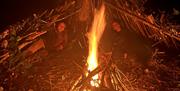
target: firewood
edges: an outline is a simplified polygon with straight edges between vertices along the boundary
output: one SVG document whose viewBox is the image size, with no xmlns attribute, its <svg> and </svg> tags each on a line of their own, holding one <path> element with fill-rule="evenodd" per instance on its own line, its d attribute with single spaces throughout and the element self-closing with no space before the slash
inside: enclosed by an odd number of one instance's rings
<svg viewBox="0 0 180 91">
<path fill-rule="evenodd" d="M 44 43 L 42 39 L 39 40 L 32 44 L 29 48 L 25 50 L 25 52 L 29 52 L 33 54 L 34 53 L 38 51 L 39 49 L 44 48 L 45 48 L 45 47 Z"/>
</svg>

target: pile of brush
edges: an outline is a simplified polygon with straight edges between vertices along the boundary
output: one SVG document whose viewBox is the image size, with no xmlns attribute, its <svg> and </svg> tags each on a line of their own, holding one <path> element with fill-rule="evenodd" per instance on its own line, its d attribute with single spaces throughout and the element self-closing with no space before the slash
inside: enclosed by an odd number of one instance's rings
<svg viewBox="0 0 180 91">
<path fill-rule="evenodd" d="M 0 61 L 1 69 L 0 73 L 5 75 L 8 77 L 1 76 L 0 85 L 4 82 L 6 78 L 9 79 L 13 77 L 15 72 L 19 72 L 20 69 L 29 69 L 33 65 L 38 62 L 42 62 L 43 58 L 47 56 L 52 56 L 58 55 L 54 53 L 61 53 L 57 56 L 63 56 L 67 57 L 70 55 L 64 55 L 65 53 L 70 54 L 68 50 L 69 50 L 73 47 L 79 47 L 74 51 L 78 51 L 79 49 L 83 50 L 87 48 L 87 45 L 85 36 L 91 23 L 91 21 L 94 8 L 98 8 L 99 3 L 103 2 L 106 7 L 106 15 L 109 22 L 114 21 L 118 22 L 122 27 L 124 29 L 126 29 L 138 34 L 143 37 L 151 40 L 152 44 L 152 47 L 156 47 L 156 45 L 165 43 L 165 46 L 169 46 L 173 47 L 178 48 L 180 47 L 179 43 L 180 39 L 180 26 L 166 23 L 163 22 L 162 24 L 157 23 L 153 16 L 149 15 L 145 15 L 143 12 L 143 4 L 146 2 L 143 0 L 127 0 L 113 0 L 115 1 L 109 0 L 80 0 L 82 1 L 74 0 L 67 0 L 62 7 L 60 6 L 55 9 L 45 11 L 40 14 L 33 14 L 33 16 L 29 18 L 16 23 L 7 27 L 0 35 Z M 116 80 L 116 84 L 120 84 L 119 77 L 115 77 L 119 75 L 119 71 L 116 70 L 114 73 L 116 75 L 112 79 Z M 127 89 L 122 87 L 122 83 L 120 88 L 118 86 L 116 90 L 123 89 Z M 82 80 L 79 84 L 86 83 L 86 80 Z M 153 56 L 158 55 L 156 51 Z M 113 72 L 109 66 L 110 72 Z M 34 60 L 30 59 L 35 56 Z M 84 63 L 82 61 L 81 67 Z M 117 32 L 119 32 L 117 28 Z M 119 70 L 118 68 L 114 67 Z M 79 55 L 78 54 L 73 55 Z M 113 87 L 116 88 L 116 86 Z"/>
</svg>

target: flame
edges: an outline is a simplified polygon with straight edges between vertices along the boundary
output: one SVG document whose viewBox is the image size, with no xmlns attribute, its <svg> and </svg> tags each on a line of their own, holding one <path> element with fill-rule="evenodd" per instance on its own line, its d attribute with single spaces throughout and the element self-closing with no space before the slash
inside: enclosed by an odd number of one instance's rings
<svg viewBox="0 0 180 91">
<path fill-rule="evenodd" d="M 98 66 L 98 57 L 97 59 L 98 51 L 98 44 L 103 32 L 104 32 L 106 24 L 105 19 L 105 7 L 103 4 L 100 9 L 100 10 L 95 11 L 94 16 L 94 18 L 92 26 L 90 32 L 88 33 L 89 47 L 89 54 L 87 60 L 88 71 L 90 71 L 90 72 L 97 68 Z M 100 82 L 98 74 L 96 74 L 96 75 L 92 77 L 92 79 L 90 83 L 93 87 L 94 86 L 98 87 L 100 83 Z M 87 74 L 88 76 L 88 73 Z"/>
</svg>

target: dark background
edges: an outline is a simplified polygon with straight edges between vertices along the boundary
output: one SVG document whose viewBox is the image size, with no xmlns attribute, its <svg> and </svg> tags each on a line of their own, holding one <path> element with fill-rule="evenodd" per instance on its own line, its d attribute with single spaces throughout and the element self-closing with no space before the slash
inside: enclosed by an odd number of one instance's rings
<svg viewBox="0 0 180 91">
<path fill-rule="evenodd" d="M 57 6 L 58 5 L 62 4 L 65 0 L 1 0 L 0 3 L 0 29 L 4 28 L 8 25 L 15 23 L 17 21 L 19 21 L 26 18 L 30 16 L 32 16 L 33 13 L 36 13 L 44 11 L 44 10 L 53 8 Z M 148 1 L 144 6 L 146 9 L 145 13 L 149 14 L 153 12 L 153 11 L 158 12 L 160 11 L 158 10 L 164 11 L 168 11 L 166 12 L 171 13 L 173 12 L 173 8 L 180 10 L 180 0 L 148 0 Z M 179 16 L 173 16 L 173 18 L 172 19 L 177 21 L 180 20 Z"/>
<path fill-rule="evenodd" d="M 32 16 L 33 13 L 36 13 L 41 12 L 47 9 L 50 9 L 55 7 L 59 4 L 62 4 L 63 2 L 63 0 L 1 0 L 0 3 L 0 29 L 1 29 L 7 26 L 7 25 L 15 23 L 17 21 L 19 21 L 26 18 L 30 16 Z"/>
</svg>

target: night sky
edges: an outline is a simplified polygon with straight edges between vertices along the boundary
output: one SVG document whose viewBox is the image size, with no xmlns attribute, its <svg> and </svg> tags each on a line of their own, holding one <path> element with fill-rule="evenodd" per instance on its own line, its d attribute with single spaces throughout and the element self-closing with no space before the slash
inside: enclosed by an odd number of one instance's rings
<svg viewBox="0 0 180 91">
<path fill-rule="evenodd" d="M 6 27 L 7 25 L 15 23 L 17 21 L 19 21 L 26 18 L 30 16 L 32 16 L 33 13 L 36 13 L 44 11 L 44 10 L 53 8 L 57 6 L 57 5 L 62 3 L 64 1 L 62 0 L 1 0 L 0 7 L 0 28 Z"/>
<path fill-rule="evenodd" d="M 44 10 L 53 8 L 57 6 L 58 5 L 62 4 L 64 0 L 1 0 L 0 5 L 0 30 L 8 25 L 15 23 L 17 21 L 19 21 L 26 18 L 30 16 L 34 13 L 36 13 L 44 11 Z M 149 12 L 146 13 L 151 13 L 151 11 L 164 10 L 170 12 L 172 12 L 173 8 L 179 9 L 180 11 L 180 0 L 149 0 L 146 4 L 145 6 Z"/>
</svg>

